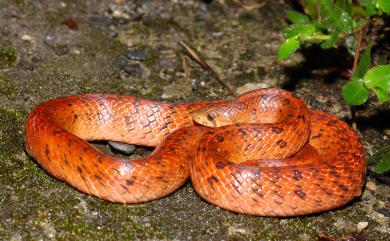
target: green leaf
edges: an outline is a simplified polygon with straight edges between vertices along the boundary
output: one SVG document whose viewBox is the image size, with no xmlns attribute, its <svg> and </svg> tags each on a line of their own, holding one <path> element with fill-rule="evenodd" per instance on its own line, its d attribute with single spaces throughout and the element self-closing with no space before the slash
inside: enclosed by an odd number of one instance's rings
<svg viewBox="0 0 390 241">
<path fill-rule="evenodd" d="M 352 9 L 351 15 L 355 17 L 358 16 L 369 17 L 369 14 L 365 8 L 361 6 L 353 6 Z"/>
<path fill-rule="evenodd" d="M 322 22 L 326 25 L 329 32 L 345 32 L 349 34 L 351 34 L 353 30 L 352 25 L 353 25 L 352 21 L 352 17 L 345 11 L 336 5 L 335 4 L 331 4 L 328 0 L 323 0 L 319 2 L 321 2 Z"/>
<path fill-rule="evenodd" d="M 357 1 L 359 5 L 363 5 L 365 7 L 371 4 L 374 4 L 376 0 L 357 0 Z"/>
<path fill-rule="evenodd" d="M 278 55 L 278 59 L 280 60 L 284 60 L 294 53 L 299 47 L 300 46 L 300 42 L 297 38 L 293 37 L 295 38 L 289 38 L 283 42 L 279 49 Z"/>
<path fill-rule="evenodd" d="M 356 69 L 351 78 L 352 80 L 361 79 L 362 79 L 364 75 L 365 75 L 369 68 L 371 63 L 371 51 L 372 45 L 370 42 L 369 44 L 361 56 L 360 62 L 356 68 Z"/>
<path fill-rule="evenodd" d="M 339 40 L 339 33 L 335 32 L 331 34 L 329 39 L 325 41 L 321 44 L 321 48 L 326 49 L 327 49 L 331 48 L 335 46 L 337 41 Z"/>
<path fill-rule="evenodd" d="M 374 90 L 378 97 L 381 101 L 386 101 L 389 99 L 390 81 L 390 65 L 379 65 L 367 71 L 363 78 L 364 84 L 367 88 Z"/>
<path fill-rule="evenodd" d="M 377 88 L 373 90 L 381 102 L 385 102 L 389 100 L 390 99 L 388 91 L 378 88 Z"/>
<path fill-rule="evenodd" d="M 386 13 L 390 13 L 390 1 L 388 0 L 377 0 L 377 6 L 378 8 L 383 10 Z"/>
<path fill-rule="evenodd" d="M 342 92 L 343 92 L 343 97 L 347 105 L 360 105 L 366 102 L 367 101 L 369 92 L 368 91 L 365 87 L 364 87 L 362 79 L 357 81 L 352 81 L 344 85 Z"/>
<path fill-rule="evenodd" d="M 378 151 L 374 154 L 368 158 L 368 160 L 369 168 L 374 172 L 379 174 L 383 174 L 388 171 L 390 170 L 390 146 L 387 146 L 382 149 Z"/>
<path fill-rule="evenodd" d="M 382 174 L 390 170 L 390 151 L 386 151 L 388 152 L 382 153 L 384 155 L 381 158 L 372 169 L 375 173 Z"/>
<path fill-rule="evenodd" d="M 316 28 L 311 24 L 293 24 L 284 28 L 283 31 L 284 36 L 286 39 L 291 38 L 297 36 L 308 36 L 313 34 L 316 32 Z"/>
<path fill-rule="evenodd" d="M 369 17 L 377 14 L 378 13 L 376 5 L 376 1 L 378 0 L 358 0 L 358 5 L 352 5 L 352 15 L 355 16 L 357 15 L 362 16 Z"/>
<path fill-rule="evenodd" d="M 287 11 L 287 19 L 294 24 L 301 23 L 309 23 L 309 21 L 310 21 L 308 16 L 302 13 L 296 11 L 290 10 L 292 11 Z"/>
<path fill-rule="evenodd" d="M 352 3 L 351 5 L 350 0 L 336 0 L 336 2 L 337 6 L 344 10 L 346 12 L 350 15 L 351 15 L 352 9 Z"/>
</svg>

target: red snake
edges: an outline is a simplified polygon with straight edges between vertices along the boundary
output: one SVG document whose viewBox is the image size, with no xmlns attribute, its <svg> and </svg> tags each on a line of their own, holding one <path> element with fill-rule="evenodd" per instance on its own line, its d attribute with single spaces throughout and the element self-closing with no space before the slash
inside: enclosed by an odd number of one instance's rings
<svg viewBox="0 0 390 241">
<path fill-rule="evenodd" d="M 294 216 L 320 212 L 342 206 L 360 194 L 365 178 L 365 157 L 360 139 L 356 132 L 345 123 L 334 116 L 317 110 L 309 110 L 304 102 L 289 92 L 278 89 L 250 91 L 233 100 L 202 102 L 164 103 L 127 96 L 92 94 L 65 97 L 49 101 L 36 107 L 29 115 L 25 127 L 25 143 L 27 152 L 49 173 L 81 191 L 112 202 L 129 203 L 145 202 L 169 195 L 185 183 L 189 176 L 197 193 L 208 202 L 234 212 L 262 216 Z M 109 140 L 146 146 L 157 146 L 149 157 L 133 160 L 105 155 L 86 142 L 94 140 Z"/>
</svg>

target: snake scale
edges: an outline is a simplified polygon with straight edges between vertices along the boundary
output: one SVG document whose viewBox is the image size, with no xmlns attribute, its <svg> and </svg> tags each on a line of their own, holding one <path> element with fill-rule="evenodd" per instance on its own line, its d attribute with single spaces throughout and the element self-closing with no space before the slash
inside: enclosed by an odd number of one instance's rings
<svg viewBox="0 0 390 241">
<path fill-rule="evenodd" d="M 38 106 L 29 114 L 25 126 L 25 143 L 27 152 L 50 174 L 81 191 L 108 201 L 124 203 L 138 203 L 158 199 L 173 193 L 190 178 L 197 193 L 207 202 L 237 213 L 265 216 L 296 216 L 320 212 L 341 206 L 360 195 L 366 172 L 366 161 L 359 136 L 353 129 L 333 115 L 306 107 L 305 103 L 290 92 L 279 89 L 261 89 L 246 93 L 233 100 L 173 103 L 157 102 L 134 97 L 102 94 L 89 94 L 65 97 L 48 101 Z M 104 155 L 87 142 L 97 140 L 109 140 L 145 146 L 157 146 L 148 157 L 130 160 L 122 157 Z"/>
</svg>

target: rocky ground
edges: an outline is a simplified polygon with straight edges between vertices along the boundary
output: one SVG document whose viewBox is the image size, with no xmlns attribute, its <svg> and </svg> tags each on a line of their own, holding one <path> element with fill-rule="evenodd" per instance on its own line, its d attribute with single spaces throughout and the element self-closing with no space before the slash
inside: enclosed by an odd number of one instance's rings
<svg viewBox="0 0 390 241">
<path fill-rule="evenodd" d="M 347 68 L 349 62 L 343 51 L 319 51 L 312 49 L 300 52 L 284 63 L 278 62 L 276 58 L 277 49 L 282 40 L 281 28 L 286 25 L 283 12 L 291 7 L 282 1 L 270 1 L 251 9 L 230 1 L 213 1 L 209 3 L 189 0 L 153 1 L 100 1 L 0 0 L 0 236 L 0 240 L 125 240 L 138 239 L 173 240 L 329 240 L 333 238 L 355 240 L 386 240 L 390 235 L 390 188 L 369 177 L 362 196 L 346 206 L 333 211 L 305 217 L 283 218 L 252 217 L 224 211 L 201 200 L 196 194 L 189 183 L 169 197 L 144 204 L 132 205 L 113 204 L 81 193 L 50 176 L 25 153 L 23 141 L 24 120 L 34 106 L 52 98 L 67 95 L 98 92 L 122 94 L 167 101 L 217 99 L 232 96 L 216 79 L 214 75 L 189 58 L 186 51 L 179 42 L 183 41 L 200 53 L 217 74 L 238 93 L 253 88 L 282 87 L 293 91 L 311 106 L 330 112 L 344 119 L 349 114 L 341 96 L 341 87 L 346 81 L 323 70 Z M 389 107 L 371 98 L 369 104 L 358 110 L 358 125 L 368 157 L 389 143 L 390 134 Z"/>
</svg>

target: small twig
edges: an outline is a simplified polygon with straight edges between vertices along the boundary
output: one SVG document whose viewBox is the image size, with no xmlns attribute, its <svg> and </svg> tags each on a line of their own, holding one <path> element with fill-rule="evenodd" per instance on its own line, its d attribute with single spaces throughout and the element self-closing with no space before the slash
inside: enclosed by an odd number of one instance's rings
<svg viewBox="0 0 390 241">
<path fill-rule="evenodd" d="M 364 27 L 363 27 L 358 30 L 358 39 L 357 46 L 355 50 L 354 62 L 353 64 L 352 73 L 354 73 L 359 62 L 360 57 L 360 53 L 362 42 L 363 35 L 364 31 Z"/>
<path fill-rule="evenodd" d="M 214 69 L 209 65 L 207 63 L 201 56 L 199 53 L 198 53 L 183 41 L 178 42 L 184 47 L 190 57 L 195 61 L 204 69 L 210 72 L 216 81 L 226 88 L 230 93 L 231 95 L 236 96 L 236 93 L 234 89 L 231 85 L 227 83 L 222 80 Z"/>
<path fill-rule="evenodd" d="M 358 33 L 357 39 L 358 37 L 357 45 L 355 51 L 354 60 L 352 70 L 352 74 L 355 73 L 357 67 L 360 59 L 361 46 L 362 44 L 363 35 L 365 28 L 366 27 L 363 27 L 359 29 L 357 35 Z M 357 130 L 356 114 L 356 110 L 354 106 L 350 106 L 349 108 L 350 112 L 350 116 L 352 123 L 352 128 L 356 130 Z"/>
</svg>

